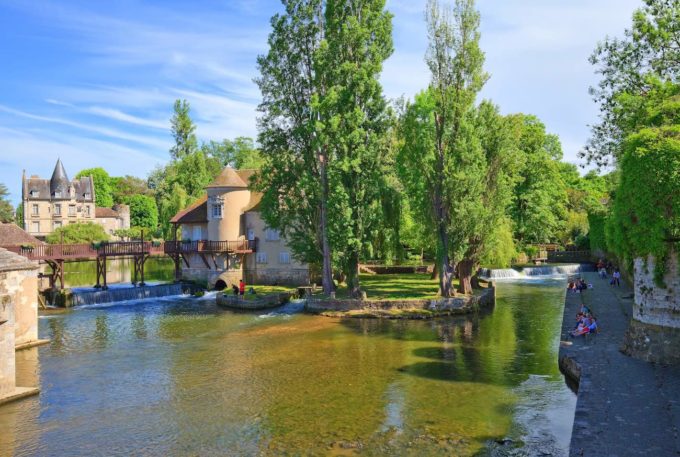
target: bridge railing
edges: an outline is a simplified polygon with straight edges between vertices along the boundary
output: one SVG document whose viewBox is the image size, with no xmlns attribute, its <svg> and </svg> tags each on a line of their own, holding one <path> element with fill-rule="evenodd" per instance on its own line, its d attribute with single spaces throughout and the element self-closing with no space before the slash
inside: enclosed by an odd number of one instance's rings
<svg viewBox="0 0 680 457">
<path fill-rule="evenodd" d="M 256 252 L 257 240 L 239 240 L 237 241 L 166 241 L 164 244 L 164 251 L 166 254 L 189 253 L 213 253 L 236 252 Z"/>
<path fill-rule="evenodd" d="M 31 260 L 52 259 L 65 259 L 88 258 L 97 257 L 97 250 L 93 248 L 90 244 L 52 244 L 44 244 L 31 247 L 9 246 L 3 248 L 23 256 Z"/>
<path fill-rule="evenodd" d="M 548 262 L 588 262 L 592 261 L 591 255 L 591 251 L 585 250 L 580 251 L 558 251 L 548 252 Z"/>
</svg>

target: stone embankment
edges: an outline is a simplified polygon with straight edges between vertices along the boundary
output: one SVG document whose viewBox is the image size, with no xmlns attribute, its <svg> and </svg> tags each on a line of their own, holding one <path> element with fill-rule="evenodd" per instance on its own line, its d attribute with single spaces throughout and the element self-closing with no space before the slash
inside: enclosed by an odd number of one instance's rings
<svg viewBox="0 0 680 457">
<path fill-rule="evenodd" d="M 633 292 L 625 283 L 619 288 L 611 287 L 607 281 L 599 279 L 595 273 L 586 273 L 584 278 L 595 286 L 584 294 L 566 294 L 559 360 L 561 370 L 578 384 L 578 396 L 571 439 L 570 456 L 665 456 L 680 455 L 680 368 L 653 364 L 626 356 L 621 350 L 633 311 Z M 597 317 L 600 330 L 597 335 L 570 339 L 568 334 L 573 328 L 582 299 Z"/>
<path fill-rule="evenodd" d="M 486 288 L 479 290 L 472 296 L 459 296 L 445 299 L 377 300 L 336 299 L 308 299 L 305 306 L 305 311 L 332 317 L 367 317 L 401 319 L 405 318 L 416 319 L 424 319 L 449 315 L 465 314 L 481 309 L 493 307 L 495 303 L 495 288 L 492 283 Z"/>
<path fill-rule="evenodd" d="M 245 299 L 245 298 L 228 293 L 217 293 L 216 302 L 218 306 L 227 308 L 243 310 L 258 310 L 274 308 L 282 305 L 286 303 L 290 300 L 292 293 L 278 293 L 265 295 L 255 298 Z"/>
</svg>

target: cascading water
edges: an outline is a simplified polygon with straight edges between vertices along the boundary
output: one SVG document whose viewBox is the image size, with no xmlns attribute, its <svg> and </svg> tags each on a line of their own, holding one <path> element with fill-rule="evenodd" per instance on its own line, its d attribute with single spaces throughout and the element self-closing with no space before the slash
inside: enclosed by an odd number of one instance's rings
<svg viewBox="0 0 680 457">
<path fill-rule="evenodd" d="M 73 306 L 91 305 L 131 300 L 181 295 L 183 292 L 183 285 L 178 283 L 176 284 L 167 284 L 150 286 L 138 287 L 114 288 L 106 290 L 86 291 L 74 291 L 72 302 Z"/>
<path fill-rule="evenodd" d="M 574 275 L 586 271 L 593 271 L 592 265 L 586 264 L 570 264 L 566 265 L 541 266 L 531 267 L 525 267 L 519 270 L 511 269 L 483 269 L 481 276 L 490 280 L 505 280 L 520 279 Z"/>
</svg>

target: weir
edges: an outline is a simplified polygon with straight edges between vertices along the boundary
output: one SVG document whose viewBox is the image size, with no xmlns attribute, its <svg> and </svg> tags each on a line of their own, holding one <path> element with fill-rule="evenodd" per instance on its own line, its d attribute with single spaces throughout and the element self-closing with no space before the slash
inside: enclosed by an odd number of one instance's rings
<svg viewBox="0 0 680 457">
<path fill-rule="evenodd" d="M 582 263 L 580 264 L 572 264 L 548 266 L 526 267 L 518 269 L 481 269 L 481 277 L 492 280 L 509 279 L 518 279 L 530 277 L 565 275 L 573 275 L 585 272 L 593 272 L 595 267 L 591 264 Z"/>
<path fill-rule="evenodd" d="M 191 292 L 191 286 L 179 283 L 139 287 L 130 287 L 91 291 L 77 291 L 73 292 L 72 301 L 72 306 L 90 305 L 116 302 L 120 301 L 135 300 L 179 295 Z"/>
</svg>

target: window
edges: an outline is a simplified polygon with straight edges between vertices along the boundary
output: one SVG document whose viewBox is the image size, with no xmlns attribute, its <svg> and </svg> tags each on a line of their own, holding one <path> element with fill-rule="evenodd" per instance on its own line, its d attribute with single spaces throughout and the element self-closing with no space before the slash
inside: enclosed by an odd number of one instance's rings
<svg viewBox="0 0 680 457">
<path fill-rule="evenodd" d="M 61 204 L 55 204 L 54 207 L 54 215 L 56 216 L 60 216 L 61 214 Z"/>
<path fill-rule="evenodd" d="M 260 264 L 264 264 L 268 263 L 267 254 L 266 252 L 257 252 L 256 255 L 256 263 Z"/>
<path fill-rule="evenodd" d="M 37 216 L 39 215 L 39 205 L 37 204 L 33 204 L 32 207 L 31 213 L 32 215 Z"/>
<path fill-rule="evenodd" d="M 84 195 L 84 199 L 89 200 L 91 198 L 91 194 L 89 193 L 85 193 Z"/>
<path fill-rule="evenodd" d="M 75 217 L 76 215 L 76 205 L 69 205 L 68 215 L 71 217 Z"/>
<path fill-rule="evenodd" d="M 60 221 L 54 221 L 53 224 L 53 229 L 55 230 L 62 227 L 62 222 Z"/>
<path fill-rule="evenodd" d="M 32 232 L 35 233 L 40 233 L 40 223 L 38 222 L 32 222 L 31 229 Z"/>
<path fill-rule="evenodd" d="M 222 218 L 222 205 L 220 204 L 213 204 L 212 207 L 212 217 L 217 219 Z"/>
<path fill-rule="evenodd" d="M 282 264 L 290 264 L 290 254 L 287 252 L 280 252 L 279 255 L 279 263 Z"/>
<path fill-rule="evenodd" d="M 60 191 L 56 191 L 54 194 L 54 198 L 61 198 L 62 194 Z"/>
<path fill-rule="evenodd" d="M 247 239 L 251 241 L 255 239 L 255 234 L 254 229 L 248 229 L 247 232 Z"/>
<path fill-rule="evenodd" d="M 90 207 L 89 205 L 85 205 L 84 208 L 84 213 L 86 217 L 89 217 L 90 215 Z"/>
<path fill-rule="evenodd" d="M 199 241 L 203 239 L 202 236 L 202 227 L 200 226 L 194 226 L 193 229 L 193 241 Z"/>
<path fill-rule="evenodd" d="M 39 191 L 35 190 L 31 190 L 30 192 L 30 196 L 34 198 L 37 197 L 39 197 Z"/>
<path fill-rule="evenodd" d="M 279 239 L 279 233 L 277 230 L 273 229 L 266 229 L 265 232 L 265 239 L 268 241 L 278 241 Z"/>
</svg>

